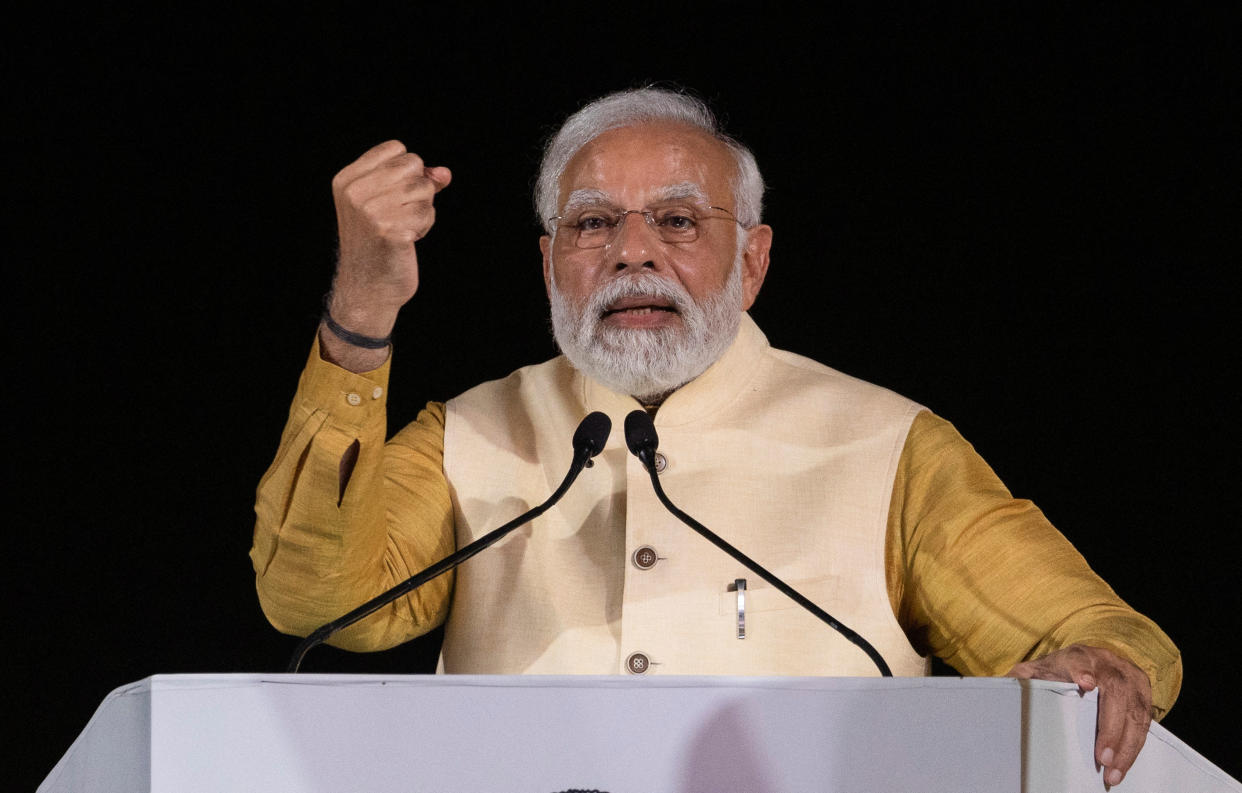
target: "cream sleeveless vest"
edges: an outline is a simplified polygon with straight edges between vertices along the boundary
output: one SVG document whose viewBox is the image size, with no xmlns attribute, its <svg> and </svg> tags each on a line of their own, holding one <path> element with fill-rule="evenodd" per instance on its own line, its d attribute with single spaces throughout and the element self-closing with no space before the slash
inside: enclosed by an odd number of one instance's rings
<svg viewBox="0 0 1242 793">
<path fill-rule="evenodd" d="M 459 548 L 543 501 L 563 479 L 572 458 L 571 437 L 579 421 L 591 410 L 602 410 L 614 421 L 607 447 L 555 508 L 460 566 L 443 648 L 443 670 L 453 673 L 829 675 L 862 676 L 879 674 L 866 654 L 668 513 L 655 497 L 648 475 L 624 446 L 623 419 L 639 403 L 583 377 L 561 357 L 472 389 L 447 405 L 444 466 L 452 494 Z M 747 315 L 728 353 L 705 373 L 670 396 L 654 416 L 665 466 L 659 479 L 672 502 L 875 645 L 896 676 L 926 675 L 929 664 L 913 650 L 891 611 L 884 570 L 887 515 L 896 468 L 917 404 L 797 355 L 773 349 Z M 743 637 L 739 637 L 738 579 L 745 579 Z"/>
</svg>

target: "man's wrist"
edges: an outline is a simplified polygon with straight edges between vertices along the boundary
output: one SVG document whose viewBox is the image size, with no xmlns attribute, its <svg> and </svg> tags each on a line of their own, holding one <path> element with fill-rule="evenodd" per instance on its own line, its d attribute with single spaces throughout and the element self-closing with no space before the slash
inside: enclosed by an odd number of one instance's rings
<svg viewBox="0 0 1242 793">
<path fill-rule="evenodd" d="M 390 336 L 401 308 L 400 304 L 390 306 L 376 300 L 372 294 L 360 292 L 338 282 L 334 282 L 332 287 L 324 297 L 323 310 L 330 315 L 335 323 L 355 334 L 378 339 L 382 339 Z"/>
<path fill-rule="evenodd" d="M 380 349 L 369 349 L 351 345 L 337 338 L 321 321 L 318 333 L 320 357 L 329 363 L 358 374 L 370 372 L 380 368 L 389 359 L 391 346 Z"/>
<path fill-rule="evenodd" d="M 331 293 L 325 295 L 321 319 L 324 327 L 339 340 L 351 346 L 372 350 L 387 349 L 391 342 L 391 332 L 381 337 L 369 336 L 346 328 L 336 321 L 332 315 L 331 306 Z"/>
</svg>

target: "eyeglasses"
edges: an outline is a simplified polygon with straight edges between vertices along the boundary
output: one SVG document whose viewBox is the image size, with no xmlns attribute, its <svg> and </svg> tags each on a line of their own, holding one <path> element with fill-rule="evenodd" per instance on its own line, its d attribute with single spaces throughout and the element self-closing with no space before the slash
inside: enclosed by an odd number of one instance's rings
<svg viewBox="0 0 1242 793">
<path fill-rule="evenodd" d="M 612 243 L 629 214 L 639 214 L 664 243 L 692 243 L 700 237 L 700 222 L 713 219 L 727 219 L 742 225 L 728 210 L 718 206 L 696 207 L 682 203 L 678 204 L 639 210 L 621 210 L 613 207 L 595 206 L 582 209 L 568 216 L 555 216 L 547 220 L 563 233 L 567 233 L 577 247 L 585 249 L 599 248 Z M 716 210 L 726 213 L 727 217 L 707 214 L 706 210 Z"/>
</svg>

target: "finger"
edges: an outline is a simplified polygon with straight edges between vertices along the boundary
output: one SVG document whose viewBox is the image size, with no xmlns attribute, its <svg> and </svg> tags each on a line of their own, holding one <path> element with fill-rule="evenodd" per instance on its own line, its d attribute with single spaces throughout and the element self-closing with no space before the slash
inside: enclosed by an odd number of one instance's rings
<svg viewBox="0 0 1242 793">
<path fill-rule="evenodd" d="M 445 167 L 425 168 L 420 167 L 418 171 L 410 173 L 401 186 L 402 192 L 401 203 L 405 205 L 424 204 L 430 206 L 436 194 L 445 188 L 451 180 L 451 172 Z"/>
<path fill-rule="evenodd" d="M 1096 689 L 1099 685 L 1096 677 L 1090 670 L 1079 668 L 1070 670 L 1069 681 L 1078 685 L 1080 689 L 1084 692 L 1090 691 Z"/>
<path fill-rule="evenodd" d="M 1034 665 L 1030 662 L 1022 662 L 1013 666 L 1005 676 L 1020 679 L 1030 679 L 1034 677 Z"/>
<path fill-rule="evenodd" d="M 334 179 L 334 183 L 347 184 L 374 170 L 390 159 L 397 157 L 407 152 L 405 145 L 399 140 L 390 140 L 379 144 L 371 148 L 356 160 L 348 165 L 339 172 Z"/>
<path fill-rule="evenodd" d="M 402 205 L 413 208 L 417 212 L 434 212 L 433 204 L 435 196 L 448 185 L 452 178 L 449 169 L 440 166 L 432 168 L 422 168 L 421 175 L 413 176 L 402 186 L 402 192 L 400 200 Z"/>
<path fill-rule="evenodd" d="M 407 185 L 425 180 L 425 166 L 421 157 L 413 152 L 406 152 L 385 161 L 364 179 L 374 189 L 387 189 L 395 185 Z"/>
<path fill-rule="evenodd" d="M 429 201 L 436 191 L 435 183 L 424 175 L 426 169 L 420 156 L 411 152 L 406 152 L 383 161 L 369 172 L 359 176 L 351 182 L 344 182 L 339 179 L 334 183 L 334 188 L 339 196 L 353 206 L 359 207 L 371 204 L 384 204 L 389 196 L 395 197 L 398 204 L 425 199 Z"/>
<path fill-rule="evenodd" d="M 1117 784 L 1131 768 L 1145 742 L 1151 719 L 1149 683 L 1141 671 L 1130 672 L 1124 668 L 1102 672 L 1097 715 L 1097 735 L 1095 753 L 1097 761 L 1106 768 L 1104 779 L 1110 785 Z"/>
<path fill-rule="evenodd" d="M 1033 679 L 1041 677 L 1041 670 L 1038 661 L 1028 661 L 1019 663 L 1012 667 L 1009 671 L 1006 676 L 1021 679 Z"/>
<path fill-rule="evenodd" d="M 1072 645 L 1061 650 L 1035 660 L 1017 664 L 1010 672 L 1008 676 L 1023 678 L 1033 678 L 1076 683 L 1084 692 L 1095 689 L 1099 683 L 1095 674 L 1096 658 L 1091 649 L 1080 645 Z"/>
<path fill-rule="evenodd" d="M 384 189 L 399 184 L 408 192 L 420 192 L 430 187 L 429 197 L 436 194 L 448 186 L 452 179 L 452 173 L 449 168 L 442 166 L 426 166 L 421 157 L 411 151 L 384 162 L 381 171 L 367 177 L 367 182 L 375 182 L 370 186 L 374 189 Z"/>
<path fill-rule="evenodd" d="M 432 192 L 430 187 L 423 189 L 427 196 L 425 200 L 409 200 L 406 196 L 389 193 L 373 198 L 367 203 L 365 210 L 376 235 L 394 245 L 401 246 L 410 244 L 424 237 L 434 223 L 435 211 L 430 199 Z"/>
<path fill-rule="evenodd" d="M 452 179 L 452 174 L 449 168 L 442 166 L 434 166 L 425 168 L 425 176 L 433 182 L 436 186 L 436 192 L 442 190 L 449 185 Z"/>
<path fill-rule="evenodd" d="M 1072 676 L 1073 669 L 1065 661 L 1064 650 L 1037 659 L 1016 664 L 1009 672 L 1007 676 L 1023 679 L 1036 679 L 1066 682 L 1075 682 Z"/>
</svg>

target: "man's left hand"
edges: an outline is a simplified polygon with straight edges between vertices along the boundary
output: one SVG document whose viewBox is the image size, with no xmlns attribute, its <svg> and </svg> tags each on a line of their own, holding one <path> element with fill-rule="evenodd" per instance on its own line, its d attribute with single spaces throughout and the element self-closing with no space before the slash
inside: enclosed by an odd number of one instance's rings
<svg viewBox="0 0 1242 793">
<path fill-rule="evenodd" d="M 1095 756 L 1097 765 L 1104 768 L 1104 781 L 1109 786 L 1119 784 L 1131 767 L 1144 743 L 1152 717 L 1150 681 L 1145 673 L 1134 664 L 1106 649 L 1075 644 L 1037 659 L 1017 664 L 1009 671 L 1008 676 L 1023 679 L 1041 679 L 1076 683 L 1083 692 L 1099 688 Z"/>
</svg>

